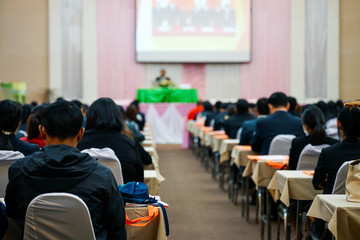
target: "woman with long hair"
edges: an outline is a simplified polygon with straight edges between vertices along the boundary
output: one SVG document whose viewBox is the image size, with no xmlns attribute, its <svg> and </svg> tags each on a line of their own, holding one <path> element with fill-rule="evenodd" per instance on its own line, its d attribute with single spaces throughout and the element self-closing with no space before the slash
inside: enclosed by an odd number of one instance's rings
<svg viewBox="0 0 360 240">
<path fill-rule="evenodd" d="M 25 155 L 29 155 L 34 152 L 39 150 L 39 147 L 35 144 L 31 144 L 20 140 L 15 136 L 16 132 L 19 127 L 21 123 L 22 113 L 21 105 L 17 103 L 10 100 L 4 100 L 0 102 L 0 146 L 1 150 L 9 150 L 18 151 Z"/>
<path fill-rule="evenodd" d="M 120 112 L 118 107 L 112 99 L 108 98 L 98 98 L 90 107 L 86 115 L 87 119 L 86 130 L 82 139 L 78 144 L 78 148 L 81 150 L 93 148 L 103 148 L 108 147 L 114 151 L 121 164 L 124 182 L 135 181 L 143 182 L 144 178 L 144 171 L 142 162 L 134 141 L 124 134 L 122 132 L 124 127 Z"/>
<path fill-rule="evenodd" d="M 45 146 L 45 142 L 43 138 L 41 137 L 39 129 L 39 124 L 40 126 L 41 122 L 42 113 L 46 106 L 40 105 L 34 108 L 28 118 L 27 122 L 27 132 L 28 136 L 20 138 L 20 140 L 24 141 L 29 143 L 36 144 L 41 148 Z"/>
<path fill-rule="evenodd" d="M 307 136 L 297 137 L 292 140 L 290 152 L 289 167 L 290 170 L 296 170 L 300 155 L 302 151 L 306 145 L 310 144 L 315 146 L 325 144 L 332 145 L 339 142 L 336 140 L 325 136 L 325 132 L 324 125 L 325 124 L 324 117 L 322 112 L 319 108 L 315 106 L 311 106 L 306 109 L 303 114 L 303 119 L 302 117 L 303 125 L 305 130 L 308 134 Z"/>
</svg>

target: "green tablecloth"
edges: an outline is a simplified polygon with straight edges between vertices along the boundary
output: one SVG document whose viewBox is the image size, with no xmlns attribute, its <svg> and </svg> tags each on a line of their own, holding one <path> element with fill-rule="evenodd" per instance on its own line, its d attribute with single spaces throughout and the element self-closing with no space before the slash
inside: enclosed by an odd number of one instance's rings
<svg viewBox="0 0 360 240">
<path fill-rule="evenodd" d="M 152 89 L 138 89 L 137 92 L 137 99 L 139 102 L 148 103 L 169 102 L 194 103 L 198 101 L 197 89 L 178 89 L 158 88 L 154 88 Z"/>
</svg>

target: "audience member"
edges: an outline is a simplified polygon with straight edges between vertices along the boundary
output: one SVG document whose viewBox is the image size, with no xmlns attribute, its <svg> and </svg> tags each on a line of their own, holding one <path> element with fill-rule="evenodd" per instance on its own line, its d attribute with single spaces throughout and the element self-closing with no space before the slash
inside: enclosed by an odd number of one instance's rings
<svg viewBox="0 0 360 240">
<path fill-rule="evenodd" d="M 32 106 L 28 104 L 24 104 L 22 107 L 22 116 L 21 123 L 19 127 L 17 133 L 16 131 L 16 136 L 20 139 L 22 137 L 27 136 L 27 124 L 28 118 L 31 112 L 32 108 Z"/>
<path fill-rule="evenodd" d="M 213 126 L 214 130 L 221 130 L 223 127 L 223 122 L 227 119 L 225 119 L 227 115 L 228 103 L 222 103 L 220 109 L 220 113 L 216 115 L 214 119 L 214 123 Z"/>
<path fill-rule="evenodd" d="M 332 145 L 339 142 L 336 140 L 325 136 L 324 122 L 324 118 L 323 114 L 320 109 L 315 106 L 307 108 L 303 114 L 303 124 L 305 131 L 309 134 L 306 136 L 298 137 L 293 139 L 292 142 L 290 151 L 289 170 L 296 170 L 299 158 L 302 151 L 306 145 L 310 144 L 315 146 L 325 144 Z"/>
<path fill-rule="evenodd" d="M 252 120 L 245 121 L 242 127 L 239 144 L 242 145 L 250 145 L 253 134 L 256 130 L 256 123 L 258 119 L 265 118 L 269 113 L 268 101 L 267 98 L 261 98 L 257 101 L 256 106 L 257 118 Z"/>
<path fill-rule="evenodd" d="M 289 104 L 289 108 L 288 113 L 289 113 L 294 116 L 298 117 L 302 117 L 301 116 L 299 112 L 300 107 L 299 106 L 297 102 L 296 98 L 289 96 L 288 98 Z"/>
<path fill-rule="evenodd" d="M 219 113 L 220 115 L 221 109 L 221 105 L 223 104 L 219 101 L 218 101 L 214 104 L 215 112 L 214 110 L 211 114 L 210 113 L 207 117 L 205 121 L 205 126 L 210 126 L 215 124 L 212 122 L 216 121 L 214 120 Z"/>
<path fill-rule="evenodd" d="M 206 120 L 209 117 L 213 114 L 213 109 L 212 105 L 209 101 L 205 101 L 203 104 L 203 111 L 198 115 L 201 117 L 205 119 L 205 123 L 205 126 L 209 126 L 210 125 L 206 125 L 207 124 L 209 124 L 209 122 L 207 123 Z"/>
<path fill-rule="evenodd" d="M 249 113 L 253 116 L 254 116 L 255 119 L 257 117 L 256 104 L 252 103 L 249 103 Z"/>
<path fill-rule="evenodd" d="M 241 99 L 236 103 L 236 107 L 237 113 L 236 113 L 228 118 L 230 119 L 225 120 L 223 124 L 225 132 L 231 139 L 235 139 L 238 131 L 242 126 L 245 121 L 250 120 L 254 118 L 251 114 L 248 113 L 249 107 L 249 105 L 247 101 L 243 99 Z"/>
<path fill-rule="evenodd" d="M 130 120 L 128 120 L 126 116 L 127 116 L 125 111 L 122 106 L 118 106 L 119 109 L 124 123 L 125 123 L 123 133 L 131 138 L 137 142 L 141 142 L 145 140 L 145 137 L 136 127 Z"/>
<path fill-rule="evenodd" d="M 62 100 L 60 100 L 46 107 L 43 113 L 42 124 L 39 131 L 45 140 L 46 145 L 42 150 L 22 159 L 17 160 L 9 169 L 9 182 L 6 191 L 5 199 L 7 210 L 7 216 L 16 221 L 20 229 L 24 228 L 25 215 L 29 203 L 37 196 L 44 193 L 55 192 L 65 192 L 77 195 L 85 202 L 89 210 L 95 235 L 97 239 L 126 239 L 125 220 L 125 213 L 121 196 L 115 179 L 110 169 L 100 164 L 93 158 L 87 154 L 83 153 L 76 149 L 76 145 L 84 133 L 84 129 L 82 128 L 83 118 L 81 111 L 72 103 Z M 64 221 L 71 221 L 71 219 L 64 219 Z"/>
<path fill-rule="evenodd" d="M 126 124 L 128 127 L 133 133 L 135 141 L 140 142 L 144 140 L 145 140 L 145 136 L 141 133 L 140 132 L 139 127 L 136 121 L 137 119 L 137 115 L 138 111 L 135 105 L 129 105 L 126 110 L 125 119 Z"/>
<path fill-rule="evenodd" d="M 93 148 L 103 148 L 107 147 L 113 150 L 121 163 L 124 182 L 135 181 L 144 182 L 144 172 L 143 165 L 138 152 L 137 151 L 135 142 L 127 136 L 122 133 L 124 126 L 119 109 L 112 99 L 108 98 L 100 98 L 91 105 L 87 113 L 87 121 L 86 130 L 84 136 L 77 146 L 81 150 Z"/>
<path fill-rule="evenodd" d="M 140 132 L 141 131 L 145 130 L 144 129 L 144 128 L 146 121 L 145 114 L 141 112 L 140 113 L 139 101 L 137 100 L 135 100 L 130 104 L 135 106 L 137 111 L 136 118 L 135 122 L 138 124 Z"/>
<path fill-rule="evenodd" d="M 22 141 L 15 136 L 17 130 L 21 122 L 22 110 L 21 106 L 17 103 L 10 100 L 4 100 L 0 102 L 0 127 L 1 131 L 0 136 L 0 144 L 9 146 L 9 150 L 19 151 L 26 156 L 31 154 L 34 152 L 39 150 L 39 148 L 36 144 L 32 144 Z"/>
<path fill-rule="evenodd" d="M 188 114 L 187 119 L 190 120 L 195 120 L 197 115 L 198 114 L 203 111 L 203 106 L 201 101 L 198 101 L 196 105 L 197 106 L 190 110 L 190 112 Z"/>
<path fill-rule="evenodd" d="M 269 104 L 270 115 L 263 119 L 259 119 L 256 124 L 256 131 L 253 137 L 252 142 L 252 150 L 261 154 L 264 155 L 268 154 L 270 145 L 272 140 L 276 135 L 283 134 L 291 134 L 297 136 L 304 136 L 304 133 L 300 117 L 295 117 L 287 112 L 289 105 L 287 96 L 281 92 L 275 92 L 270 96 L 268 100 Z"/>
<path fill-rule="evenodd" d="M 44 110 L 45 107 L 43 105 L 39 105 L 35 107 L 34 107 L 28 119 L 27 132 L 28 136 L 26 137 L 22 137 L 20 140 L 24 141 L 29 143 L 36 144 L 41 148 L 45 146 L 45 142 L 41 135 L 40 136 L 39 126 L 41 123 L 42 114 Z"/>
</svg>

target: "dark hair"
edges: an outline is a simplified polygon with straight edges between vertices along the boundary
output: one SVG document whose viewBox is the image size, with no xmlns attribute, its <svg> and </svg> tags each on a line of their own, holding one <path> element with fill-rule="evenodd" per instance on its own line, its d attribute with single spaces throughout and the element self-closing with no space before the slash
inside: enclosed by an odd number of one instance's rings
<svg viewBox="0 0 360 240">
<path fill-rule="evenodd" d="M 258 99 L 258 100 L 256 104 L 257 110 L 260 115 L 267 115 L 269 114 L 268 99 L 266 98 L 262 98 Z"/>
<path fill-rule="evenodd" d="M 228 111 L 226 111 L 228 116 L 232 116 L 235 112 L 236 106 L 233 104 L 229 104 L 227 110 Z"/>
<path fill-rule="evenodd" d="M 12 145 L 10 141 L 9 135 L 14 133 L 18 127 L 21 120 L 22 114 L 22 109 L 20 104 L 10 100 L 2 100 L 4 101 L 0 101 L 0 149 L 3 150 L 14 150 Z"/>
<path fill-rule="evenodd" d="M 207 111 L 212 112 L 212 104 L 208 101 L 206 101 L 203 103 L 204 111 Z"/>
<path fill-rule="evenodd" d="M 27 128 L 28 139 L 30 139 L 37 138 L 40 134 L 39 129 L 39 125 L 42 124 L 42 120 L 41 122 L 43 112 L 45 108 L 45 106 L 40 105 L 35 107 L 34 107 L 28 119 L 28 123 Z"/>
<path fill-rule="evenodd" d="M 352 140 L 357 140 L 360 136 L 360 111 L 359 107 L 354 107 L 351 109 L 348 107 L 344 107 L 340 112 L 338 119 L 338 120 L 341 124 L 343 128 L 344 134 L 345 132 L 346 137 Z"/>
<path fill-rule="evenodd" d="M 245 99 L 241 99 L 237 101 L 236 106 L 237 112 L 240 114 L 244 113 L 248 113 L 249 108 L 249 104 Z"/>
<path fill-rule="evenodd" d="M 333 118 L 337 118 L 338 114 L 337 108 L 335 102 L 333 101 L 329 101 L 327 104 L 327 109 L 328 115 L 326 116 L 326 120 L 332 119 Z"/>
<path fill-rule="evenodd" d="M 83 108 L 83 104 L 78 100 L 72 100 L 71 102 L 75 104 L 79 109 L 82 109 Z"/>
<path fill-rule="evenodd" d="M 272 106 L 276 108 L 279 107 L 286 107 L 288 103 L 288 99 L 286 95 L 284 93 L 280 92 L 276 92 L 272 94 L 271 95 L 268 100 L 268 103 L 272 105 Z"/>
<path fill-rule="evenodd" d="M 32 106 L 28 104 L 24 104 L 22 107 L 22 123 L 26 123 L 30 114 L 32 110 Z"/>
<path fill-rule="evenodd" d="M 217 101 L 214 106 L 215 106 L 216 111 L 217 110 L 220 110 L 221 106 L 222 106 L 222 102 L 221 101 Z"/>
<path fill-rule="evenodd" d="M 324 143 L 326 137 L 325 133 L 324 124 L 325 123 L 323 114 L 319 108 L 315 106 L 311 106 L 306 109 L 303 114 L 303 124 L 307 125 L 312 131 L 310 134 L 310 143 L 316 145 Z"/>
<path fill-rule="evenodd" d="M 123 124 L 119 109 L 113 100 L 109 98 L 99 98 L 91 105 L 87 113 L 87 121 L 86 128 L 87 130 L 94 129 L 112 130 L 120 132 L 123 130 Z"/>
<path fill-rule="evenodd" d="M 81 110 L 74 104 L 68 101 L 64 100 L 59 100 L 49 105 L 44 108 L 41 120 L 41 125 L 43 125 L 48 135 L 52 137 L 57 137 L 62 140 L 64 140 L 70 137 L 75 137 L 79 132 L 82 127 L 83 121 L 83 116 Z"/>
<path fill-rule="evenodd" d="M 139 112 L 139 101 L 137 100 L 133 100 L 135 101 L 132 101 L 130 105 L 134 105 L 137 109 Z"/>
<path fill-rule="evenodd" d="M 289 111 L 295 111 L 296 105 L 297 107 L 297 102 L 296 98 L 290 96 L 289 95 L 288 100 L 290 106 L 289 107 Z"/>
<path fill-rule="evenodd" d="M 136 106 L 131 104 L 131 105 L 128 106 L 126 110 L 126 117 L 132 121 L 136 121 L 136 116 L 138 112 L 138 110 Z"/>
<path fill-rule="evenodd" d="M 327 113 L 327 104 L 323 101 L 318 101 L 320 102 L 316 103 L 316 106 L 321 110 L 324 115 L 328 114 Z"/>
<path fill-rule="evenodd" d="M 31 102 L 31 105 L 32 107 L 36 107 L 38 104 L 38 102 L 34 100 L 34 101 Z"/>
</svg>

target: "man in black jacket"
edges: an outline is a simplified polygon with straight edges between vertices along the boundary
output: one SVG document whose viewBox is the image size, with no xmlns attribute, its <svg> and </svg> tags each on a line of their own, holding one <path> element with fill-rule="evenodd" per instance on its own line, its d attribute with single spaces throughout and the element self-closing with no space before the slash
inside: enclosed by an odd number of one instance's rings
<svg viewBox="0 0 360 240">
<path fill-rule="evenodd" d="M 236 136 L 238 131 L 242 126 L 244 122 L 250 120 L 254 119 L 254 115 L 253 117 L 249 112 L 248 114 L 249 104 L 246 100 L 242 99 L 236 103 L 236 107 L 237 113 L 233 115 L 227 120 L 225 120 L 223 124 L 226 134 L 232 139 L 236 139 Z"/>
<path fill-rule="evenodd" d="M 259 119 L 256 123 L 256 131 L 251 143 L 253 151 L 258 152 L 262 155 L 267 155 L 269 151 L 270 145 L 272 140 L 276 135 L 283 134 L 291 134 L 297 136 L 304 136 L 303 126 L 302 125 L 301 118 L 293 116 L 287 112 L 289 105 L 287 96 L 281 92 L 274 92 L 268 100 L 269 105 L 270 115 L 263 119 Z"/>
<path fill-rule="evenodd" d="M 45 140 L 46 145 L 42 150 L 17 161 L 9 168 L 9 182 L 6 191 L 5 199 L 8 217 L 15 220 L 21 230 L 23 230 L 26 211 L 29 204 L 35 197 L 43 193 L 56 192 L 64 192 L 73 194 L 79 196 L 86 204 L 89 210 L 95 234 L 97 239 L 126 239 L 125 218 L 125 213 L 121 196 L 119 192 L 116 182 L 111 170 L 100 164 L 93 158 L 86 154 L 80 152 L 76 147 L 84 132 L 82 127 L 83 119 L 81 111 L 72 103 L 63 100 L 53 103 L 44 109 L 42 125 L 40 125 L 40 134 Z M 71 219 L 64 219 L 64 221 L 71 221 Z"/>
</svg>

